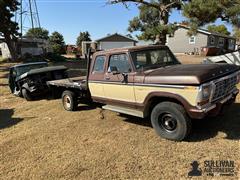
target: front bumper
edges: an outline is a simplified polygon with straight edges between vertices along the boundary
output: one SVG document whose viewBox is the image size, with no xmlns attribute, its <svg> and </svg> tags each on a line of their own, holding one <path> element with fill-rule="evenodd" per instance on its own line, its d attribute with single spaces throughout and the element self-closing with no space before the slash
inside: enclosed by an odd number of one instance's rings
<svg viewBox="0 0 240 180">
<path fill-rule="evenodd" d="M 205 107 L 200 108 L 196 107 L 191 107 L 188 111 L 189 116 L 194 119 L 202 119 L 207 116 L 216 116 L 220 114 L 224 106 L 230 105 L 235 102 L 236 98 L 239 93 L 239 91 L 238 89 L 231 94 L 218 102 L 214 104 L 211 104 Z"/>
</svg>

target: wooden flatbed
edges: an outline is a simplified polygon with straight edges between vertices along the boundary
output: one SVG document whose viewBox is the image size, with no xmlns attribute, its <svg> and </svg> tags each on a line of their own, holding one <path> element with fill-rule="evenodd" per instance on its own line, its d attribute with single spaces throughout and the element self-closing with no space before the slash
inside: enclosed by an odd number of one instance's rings
<svg viewBox="0 0 240 180">
<path fill-rule="evenodd" d="M 88 88 L 86 78 L 86 76 L 80 76 L 82 77 L 77 77 L 65 79 L 50 81 L 47 82 L 48 87 L 49 86 L 60 87 L 68 89 L 70 89 L 68 88 L 72 89 L 87 90 Z"/>
</svg>

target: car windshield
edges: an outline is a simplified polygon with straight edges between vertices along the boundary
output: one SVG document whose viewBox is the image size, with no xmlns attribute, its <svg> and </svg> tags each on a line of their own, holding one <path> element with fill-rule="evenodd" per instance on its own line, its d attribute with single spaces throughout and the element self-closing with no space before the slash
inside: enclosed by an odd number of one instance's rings
<svg viewBox="0 0 240 180">
<path fill-rule="evenodd" d="M 20 66 L 16 68 L 16 72 L 17 76 L 19 76 L 33 69 L 44 68 L 42 67 L 47 67 L 47 63 L 43 63 L 41 64 L 33 64 L 24 66 Z"/>
<path fill-rule="evenodd" d="M 132 52 L 131 54 L 135 67 L 137 70 L 138 71 L 144 70 L 151 69 L 159 68 L 171 65 L 176 65 L 181 63 L 176 59 L 176 58 L 170 51 L 169 49 L 150 49 L 152 50 L 147 50 Z"/>
</svg>

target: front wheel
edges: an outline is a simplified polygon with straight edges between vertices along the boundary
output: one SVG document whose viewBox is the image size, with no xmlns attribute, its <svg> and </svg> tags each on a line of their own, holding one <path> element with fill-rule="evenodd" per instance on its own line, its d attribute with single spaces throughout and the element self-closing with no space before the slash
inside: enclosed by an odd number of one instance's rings
<svg viewBox="0 0 240 180">
<path fill-rule="evenodd" d="M 32 101 L 33 99 L 32 95 L 31 94 L 27 89 L 23 88 L 21 91 L 22 96 L 28 101 Z"/>
<path fill-rule="evenodd" d="M 151 116 L 151 122 L 153 127 L 159 136 L 160 136 L 166 139 L 177 141 L 181 141 L 185 139 L 187 137 L 191 130 L 191 121 L 182 106 L 178 104 L 170 102 L 164 102 L 157 104 L 152 111 Z"/>
<path fill-rule="evenodd" d="M 66 90 L 68 91 L 64 91 L 62 95 L 62 101 L 64 109 L 68 111 L 75 111 L 77 108 L 78 104 L 76 98 L 76 96 L 74 92 L 70 91 Z"/>
</svg>

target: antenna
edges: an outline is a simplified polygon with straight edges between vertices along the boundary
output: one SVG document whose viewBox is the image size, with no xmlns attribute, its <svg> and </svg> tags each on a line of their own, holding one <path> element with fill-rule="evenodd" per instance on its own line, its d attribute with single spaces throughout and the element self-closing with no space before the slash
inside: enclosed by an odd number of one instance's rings
<svg viewBox="0 0 240 180">
<path fill-rule="evenodd" d="M 18 0 L 18 1 L 20 4 L 20 6 L 15 15 L 15 22 L 17 22 L 19 24 L 21 36 L 24 36 L 29 29 L 34 28 L 39 28 L 41 27 L 40 22 L 38 10 L 36 0 Z"/>
</svg>

